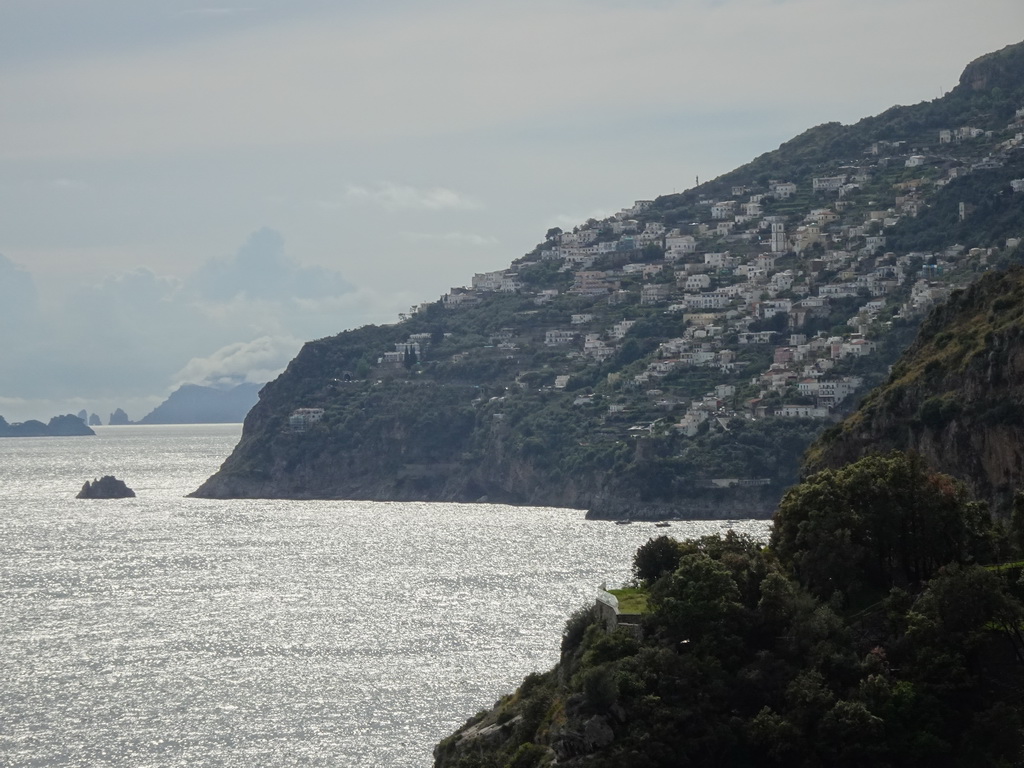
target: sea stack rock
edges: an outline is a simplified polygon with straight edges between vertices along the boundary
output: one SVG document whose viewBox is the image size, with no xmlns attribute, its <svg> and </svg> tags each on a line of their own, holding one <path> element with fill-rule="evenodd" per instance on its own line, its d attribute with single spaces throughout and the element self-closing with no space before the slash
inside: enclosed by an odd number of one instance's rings
<svg viewBox="0 0 1024 768">
<path fill-rule="evenodd" d="M 132 423 L 123 409 L 117 408 L 110 416 L 108 422 L 109 425 L 129 425 Z"/>
<path fill-rule="evenodd" d="M 109 475 L 92 482 L 86 481 L 81 491 L 77 494 L 76 498 L 85 499 L 106 499 L 135 497 L 135 492 L 127 486 L 125 482 Z"/>
</svg>

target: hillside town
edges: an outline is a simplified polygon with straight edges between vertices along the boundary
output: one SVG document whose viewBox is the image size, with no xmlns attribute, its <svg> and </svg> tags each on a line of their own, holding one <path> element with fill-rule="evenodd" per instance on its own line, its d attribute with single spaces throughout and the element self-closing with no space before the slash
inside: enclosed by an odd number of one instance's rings
<svg viewBox="0 0 1024 768">
<path fill-rule="evenodd" d="M 937 252 L 897 252 L 887 249 L 890 233 L 925 210 L 932 196 L 955 179 L 995 168 L 1020 155 L 1024 141 L 1024 107 L 1002 133 L 966 126 L 937 132 L 928 146 L 902 141 L 871 143 L 857 162 L 826 169 L 806 180 L 770 179 L 730 185 L 721 197 L 705 193 L 714 183 L 697 188 L 684 210 L 691 220 L 670 222 L 667 199 L 642 200 L 602 220 L 591 219 L 568 232 L 553 227 L 540 245 L 506 269 L 475 274 L 469 287 L 453 288 L 439 300 L 445 311 L 456 312 L 481 305 L 489 296 L 507 294 L 531 298 L 534 306 L 566 308 L 565 322 L 553 327 L 501 328 L 476 353 L 521 353 L 524 348 L 540 346 L 565 353 L 565 371 L 554 371 L 550 389 L 569 390 L 573 367 L 616 359 L 639 318 L 661 314 L 682 320 L 683 333 L 661 339 L 642 367 L 608 374 L 608 380 L 673 414 L 672 428 L 690 437 L 710 425 L 726 429 L 727 419 L 776 417 L 832 420 L 865 383 L 851 362 L 871 357 L 894 324 L 913 324 L 933 306 L 1020 243 L 1019 237 L 1007 238 L 1000 248 L 971 248 L 954 243 Z M 421 333 L 385 350 L 377 362 L 386 366 L 422 360 L 431 336 Z M 672 384 L 698 370 L 712 383 L 702 395 L 683 394 Z M 650 413 L 635 407 L 637 397 L 605 398 L 608 414 Z M 572 392 L 575 406 L 601 401 L 593 392 Z M 1010 180 L 1010 188 L 1024 206 L 1024 178 Z M 963 201 L 956 212 L 961 222 L 973 214 L 972 204 Z M 629 426 L 633 432 L 653 429 L 648 421 Z M 475 351 L 460 350 L 452 359 L 463 360 Z"/>
<path fill-rule="evenodd" d="M 202 493 L 299 493 L 334 498 L 482 500 L 581 508 L 593 517 L 618 520 L 770 515 L 787 488 L 800 479 L 806 450 L 879 384 L 899 393 L 923 372 L 901 368 L 896 362 L 930 340 L 975 365 L 986 342 L 969 333 L 948 337 L 934 332 L 947 313 L 975 294 L 962 290 L 1024 265 L 1020 211 L 1024 205 L 1024 92 L 1008 72 L 1013 50 L 967 68 L 959 86 L 941 99 L 892 109 L 849 125 L 823 123 L 717 178 L 563 228 L 551 225 L 537 243 L 502 268 L 495 262 L 434 300 L 417 305 L 393 324 L 366 326 L 308 343 L 278 381 L 266 387 L 246 429 L 253 435 Z M 915 428 L 943 421 L 958 405 L 940 398 L 907 414 Z M 992 420 L 1018 417 L 993 408 Z"/>
</svg>

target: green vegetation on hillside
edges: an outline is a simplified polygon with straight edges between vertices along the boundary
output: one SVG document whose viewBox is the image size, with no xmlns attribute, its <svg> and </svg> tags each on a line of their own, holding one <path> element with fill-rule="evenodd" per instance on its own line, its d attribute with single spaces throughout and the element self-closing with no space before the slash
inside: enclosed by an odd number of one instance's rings
<svg viewBox="0 0 1024 768">
<path fill-rule="evenodd" d="M 634 233 L 671 226 L 683 260 L 698 239 L 707 252 L 705 267 L 688 267 L 684 280 L 734 288 L 738 277 L 789 269 L 755 301 L 768 310 L 700 337 L 752 345 L 766 333 L 814 329 L 836 354 L 824 365 L 832 382 L 886 383 L 868 395 L 854 415 L 824 432 L 811 450 L 804 480 L 787 491 L 778 505 L 769 543 L 730 534 L 681 542 L 665 536 L 649 540 L 634 555 L 633 585 L 621 597 L 647 599 L 639 625 L 613 621 L 607 606 L 583 606 L 567 621 L 556 668 L 528 676 L 520 688 L 468 722 L 435 748 L 436 768 L 527 768 L 557 764 L 589 768 L 707 766 L 926 766 L 941 768 L 1020 765 L 1024 755 L 1024 391 L 1024 270 L 1019 269 L 1024 167 L 1024 43 L 985 56 L 966 67 L 959 85 L 942 99 L 892 110 L 850 126 L 823 124 L 718 180 L 632 209 Z M 706 460 L 725 484 L 731 471 L 779 473 L 764 454 L 785 455 L 779 431 L 762 416 L 800 413 L 813 402 L 814 376 L 795 392 L 785 381 L 794 355 L 812 351 L 814 344 L 781 346 L 772 338 L 770 358 L 745 348 L 746 363 L 766 371 L 744 388 L 741 373 L 720 391 L 747 403 L 746 418 L 682 419 L 679 431 L 660 429 L 656 420 L 636 447 L 634 465 L 612 465 L 650 499 L 678 495 L 688 478 L 707 477 Z M 632 330 L 623 376 L 638 371 L 663 318 L 644 317 Z M 775 234 L 797 228 L 790 254 L 749 258 L 767 243 L 744 219 L 763 215 Z M 582 391 L 595 396 L 622 397 L 593 377 Z M 917 339 L 897 362 L 920 314 L 931 309 Z M 779 301 L 801 298 L 803 308 L 780 320 Z M 701 381 L 702 372 L 686 371 L 678 383 Z M 875 354 L 841 354 L 852 343 Z M 745 214 L 722 224 L 741 203 Z M 880 358 L 895 362 L 886 376 Z"/>
<path fill-rule="evenodd" d="M 637 573 L 647 573 L 650 611 L 643 617 L 641 637 L 623 627 L 611 632 L 584 610 L 567 623 L 560 663 L 548 673 L 530 675 L 520 688 L 436 747 L 438 768 L 528 767 L 567 762 L 579 767 L 676 766 L 991 766 L 1016 764 L 1024 744 L 1024 634 L 1024 591 L 1018 581 L 1019 568 L 991 569 L 982 564 L 1021 556 L 1012 532 L 994 523 L 958 482 L 901 453 L 867 458 L 842 470 L 818 473 L 788 493 L 779 509 L 770 547 L 731 533 L 682 543 L 662 536 L 637 552 Z"/>
<path fill-rule="evenodd" d="M 924 321 L 916 341 L 894 365 L 886 381 L 866 396 L 858 409 L 842 423 L 826 431 L 808 452 L 807 461 L 812 468 L 837 467 L 866 453 L 890 449 L 913 450 L 926 457 L 931 464 L 964 480 L 980 496 L 1006 514 L 1015 489 L 1024 484 L 1019 447 L 1024 439 L 1024 394 L 1018 372 L 1024 360 L 1024 268 L 1019 267 L 987 274 L 964 290 L 956 292 Z"/>
</svg>

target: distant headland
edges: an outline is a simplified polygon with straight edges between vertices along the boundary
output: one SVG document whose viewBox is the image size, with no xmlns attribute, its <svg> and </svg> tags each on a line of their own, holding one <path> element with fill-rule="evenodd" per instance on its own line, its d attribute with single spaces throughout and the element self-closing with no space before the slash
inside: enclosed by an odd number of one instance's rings
<svg viewBox="0 0 1024 768">
<path fill-rule="evenodd" d="M 62 436 L 84 436 L 95 435 L 94 431 L 78 416 L 69 414 L 52 417 L 47 424 L 37 420 L 30 420 L 23 422 L 9 423 L 0 415 L 0 438 L 9 437 L 39 437 Z"/>
</svg>

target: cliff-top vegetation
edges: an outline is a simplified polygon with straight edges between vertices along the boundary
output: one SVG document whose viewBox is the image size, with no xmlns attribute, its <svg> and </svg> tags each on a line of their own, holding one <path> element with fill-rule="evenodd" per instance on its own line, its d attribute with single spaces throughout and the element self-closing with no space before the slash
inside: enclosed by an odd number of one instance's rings
<svg viewBox="0 0 1024 768">
<path fill-rule="evenodd" d="M 1019 563 L 995 568 L 991 564 L 1021 558 L 1021 520 L 996 524 L 956 479 L 932 472 L 918 457 L 897 453 L 865 458 L 847 468 L 816 473 L 788 493 L 779 508 L 769 545 L 732 534 L 683 542 L 664 537 L 650 541 L 635 556 L 637 585 L 648 591 L 650 610 L 642 619 L 640 635 L 628 626 L 609 631 L 592 610 L 582 609 L 567 623 L 559 664 L 550 672 L 530 675 L 518 690 L 475 718 L 435 749 L 438 768 L 501 766 L 712 766 L 988 766 L 1016 764 L 1024 744 L 1024 717 L 1018 701 L 1024 690 L 1024 612 Z"/>
</svg>

